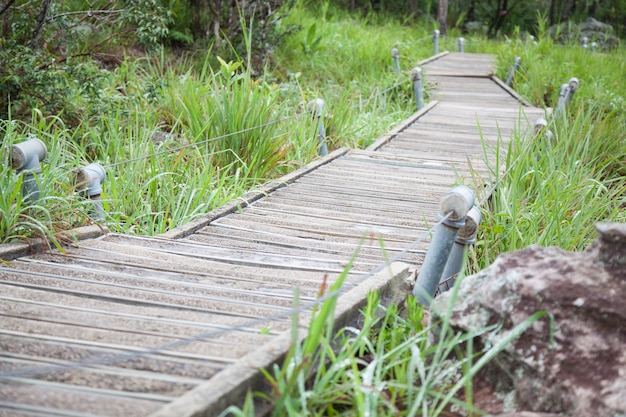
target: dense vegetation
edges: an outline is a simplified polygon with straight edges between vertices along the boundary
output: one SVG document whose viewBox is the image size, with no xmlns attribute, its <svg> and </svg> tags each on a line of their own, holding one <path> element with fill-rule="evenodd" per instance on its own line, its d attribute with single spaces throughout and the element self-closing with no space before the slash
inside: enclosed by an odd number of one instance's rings
<svg viewBox="0 0 626 417">
<path fill-rule="evenodd" d="M 40 176 L 41 199 L 35 204 L 25 202 L 20 191 L 23 179 L 5 163 L 0 168 L 0 242 L 45 236 L 54 241 L 61 231 L 91 222 L 88 205 L 73 191 L 73 170 L 95 160 L 108 169 L 102 198 L 108 215 L 102 223 L 119 232 L 157 234 L 197 217 L 262 182 L 300 166 L 316 157 L 315 123 L 305 106 L 319 96 L 327 102 L 325 119 L 330 147 L 364 147 L 413 112 L 412 90 L 406 74 L 414 64 L 432 54 L 431 37 L 436 1 L 323 2 L 307 8 L 305 2 L 289 3 L 289 10 L 272 7 L 239 14 L 229 2 L 174 1 L 165 6 L 157 1 L 93 1 L 91 11 L 84 9 L 86 2 L 33 2 L 6 0 L 0 4 L 3 21 L 0 56 L 0 125 L 4 162 L 11 145 L 36 134 L 49 150 Z M 449 1 L 449 36 L 442 39 L 440 49 L 455 50 L 454 38 L 463 32 L 469 19 L 482 22 L 478 32 L 469 35 L 466 51 L 495 53 L 499 76 L 504 79 L 516 54 L 522 63 L 513 86 L 537 106 L 555 106 L 560 85 L 574 75 L 582 81 L 569 110 L 549 123 L 556 140 L 533 145 L 527 138 L 515 138 L 506 158 L 493 167 L 494 172 L 507 170 L 493 196 L 467 269 L 472 271 L 486 267 L 500 253 L 534 244 L 559 246 L 570 251 L 583 249 L 596 237 L 592 226 L 598 221 L 626 221 L 626 84 L 626 50 L 589 52 L 575 42 L 561 45 L 548 36 L 550 24 L 569 18 L 582 19 L 594 8 L 597 17 L 608 21 L 626 10 L 622 1 L 487 1 Z M 429 346 L 421 310 L 410 303 L 402 316 L 395 305 L 384 309 L 372 295 L 360 331 L 348 330 L 332 335 L 332 302 L 319 311 L 318 321 L 330 330 L 313 334 L 304 345 L 295 346 L 284 367 L 269 371 L 277 415 L 360 415 L 434 415 L 449 407 L 472 409 L 471 377 L 502 345 L 479 358 L 471 349 L 472 335 L 455 335 L 443 329 L 439 343 Z M 390 53 L 392 47 L 399 48 L 402 74 L 395 74 Z M 495 32 L 488 33 L 499 10 L 509 10 Z M 415 13 L 397 19 L 403 4 Z M 546 14 L 522 13 L 528 5 Z M 232 409 L 235 414 L 252 413 L 250 404 L 244 411 Z M 458 349 L 460 341 L 469 342 L 465 351 Z M 338 354 L 333 348 L 339 344 L 345 347 Z M 503 36 L 495 42 L 486 34 Z M 277 7 L 279 2 L 259 2 Z M 209 12 L 208 5 L 221 5 Z"/>
</svg>

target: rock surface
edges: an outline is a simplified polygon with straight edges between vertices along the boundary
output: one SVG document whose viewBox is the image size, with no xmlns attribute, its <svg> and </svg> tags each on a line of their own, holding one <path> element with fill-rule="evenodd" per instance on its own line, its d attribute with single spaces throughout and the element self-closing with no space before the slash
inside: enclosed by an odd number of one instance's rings
<svg viewBox="0 0 626 417">
<path fill-rule="evenodd" d="M 500 256 L 489 268 L 463 280 L 453 310 L 451 320 L 453 327 L 473 331 L 498 323 L 502 324 L 500 329 L 480 336 L 480 344 L 487 348 L 535 313 L 544 310 L 550 313 L 554 320 L 552 324 L 548 316 L 540 319 L 496 357 L 480 376 L 480 384 L 488 384 L 496 398 L 510 398 L 500 411 L 516 413 L 501 416 L 543 416 L 535 413 L 551 413 L 576 417 L 624 417 L 626 411 L 626 224 L 598 224 L 599 239 L 584 252 L 574 253 L 551 247 L 547 248 L 533 247 Z M 434 299 L 431 312 L 445 311 L 450 301 L 451 290 Z"/>
<path fill-rule="evenodd" d="M 619 39 L 613 35 L 613 26 L 599 21 L 589 16 L 585 21 L 578 24 L 572 24 L 569 22 L 551 26 L 548 30 L 550 36 L 560 42 L 583 42 L 583 38 L 587 38 L 589 45 L 595 41 L 601 49 L 611 49 L 619 47 Z"/>
</svg>

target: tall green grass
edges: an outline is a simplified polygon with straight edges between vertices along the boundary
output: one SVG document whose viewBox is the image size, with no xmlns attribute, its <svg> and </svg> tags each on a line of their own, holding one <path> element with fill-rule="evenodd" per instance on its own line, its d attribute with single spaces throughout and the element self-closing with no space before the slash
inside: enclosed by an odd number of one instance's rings
<svg viewBox="0 0 626 417">
<path fill-rule="evenodd" d="M 544 311 L 537 312 L 502 336 L 497 343 L 484 349 L 474 347 L 473 340 L 481 334 L 498 330 L 499 324 L 467 333 L 455 331 L 450 324 L 450 310 L 438 311 L 431 327 L 426 327 L 424 311 L 411 296 L 402 304 L 382 305 L 379 293 L 370 293 L 358 327 L 345 327 L 334 331 L 334 310 L 337 300 L 335 296 L 325 301 L 312 317 L 307 337 L 301 343 L 297 338 L 298 321 L 294 318 L 292 346 L 282 366 L 276 366 L 271 370 L 262 370 L 271 389 L 270 393 L 249 394 L 242 408 L 232 405 L 219 416 L 255 416 L 254 394 L 272 404 L 272 416 L 437 416 L 458 413 L 465 415 L 480 415 L 480 411 L 473 406 L 473 378 L 493 358 L 536 321 L 549 314 Z M 333 290 L 338 289 L 344 279 L 340 278 Z M 451 298 L 456 297 L 457 285 Z"/>
<path fill-rule="evenodd" d="M 71 129 L 59 119 L 38 120 L 30 124 L 17 124 L 11 119 L 0 123 L 4 146 L 22 140 L 29 134 L 37 134 L 51 150 L 49 165 L 41 175 L 50 186 L 40 204 L 49 211 L 51 198 L 58 198 L 65 206 L 60 215 L 38 217 L 40 234 L 52 236 L 59 231 L 91 222 L 84 202 L 74 196 L 68 172 L 50 175 L 59 165 L 70 171 L 91 162 L 98 162 L 107 169 L 107 178 L 102 188 L 107 217 L 102 223 L 115 231 L 146 234 L 160 233 L 199 216 L 231 199 L 241 195 L 254 185 L 290 171 L 316 158 L 315 120 L 305 111 L 307 102 L 318 97 L 326 101 L 324 120 L 330 149 L 344 146 L 365 147 L 414 111 L 412 89 L 407 73 L 417 60 L 430 55 L 429 29 L 408 28 L 389 19 L 351 19 L 337 10 L 327 8 L 324 16 L 314 16 L 299 4 L 290 13 L 291 20 L 307 29 L 289 36 L 276 52 L 275 65 L 254 76 L 249 56 L 226 61 L 207 51 L 175 60 L 165 54 L 125 61 L 101 80 L 105 84 L 97 86 L 99 101 L 78 103 L 89 117 L 72 121 Z M 2 217 L 5 226 L 0 236 L 2 242 L 24 237 L 12 226 L 19 211 L 11 208 L 15 202 L 18 177 L 7 170 L 0 180 L 6 202 Z M 399 77 L 394 71 L 390 49 L 395 46 L 400 49 L 403 72 Z M 254 28 L 253 23 L 245 31 L 248 40 Z"/>
</svg>

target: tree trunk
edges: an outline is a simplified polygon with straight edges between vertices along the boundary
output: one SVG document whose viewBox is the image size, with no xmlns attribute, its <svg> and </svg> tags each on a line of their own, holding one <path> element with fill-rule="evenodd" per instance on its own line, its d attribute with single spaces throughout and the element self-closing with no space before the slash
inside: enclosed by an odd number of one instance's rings
<svg viewBox="0 0 626 417">
<path fill-rule="evenodd" d="M 440 35 L 445 36 L 447 32 L 447 24 L 448 4 L 448 0 L 438 0 L 438 4 L 437 19 L 439 26 Z"/>
<path fill-rule="evenodd" d="M 563 22 L 569 21 L 570 15 L 574 6 L 574 0 L 566 0 L 563 9 L 562 15 L 561 17 Z"/>
<path fill-rule="evenodd" d="M 472 22 L 470 21 L 475 21 L 476 17 L 475 19 L 476 0 L 471 0 L 470 6 L 467 17 L 467 21 Z"/>
<path fill-rule="evenodd" d="M 41 35 L 41 31 L 45 22 L 45 19 L 47 15 L 51 1 L 52 0 L 44 0 L 42 3 L 42 7 L 39 16 L 38 16 L 32 39 L 31 38 L 30 47 L 34 49 L 38 47 Z"/>
<path fill-rule="evenodd" d="M 549 25 L 551 26 L 556 24 L 556 4 L 558 0 L 551 0 L 550 4 L 549 13 Z"/>
</svg>

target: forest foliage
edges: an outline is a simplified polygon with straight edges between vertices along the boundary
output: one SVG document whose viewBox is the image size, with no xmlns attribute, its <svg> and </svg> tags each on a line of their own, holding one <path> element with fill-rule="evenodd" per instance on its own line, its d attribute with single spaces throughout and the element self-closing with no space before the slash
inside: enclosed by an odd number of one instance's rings
<svg viewBox="0 0 626 417">
<path fill-rule="evenodd" d="M 288 36 L 300 30 L 312 30 L 296 23 L 287 24 L 285 19 L 296 0 L 96 0 L 89 2 L 75 0 L 59 1 L 0 0 L 0 119 L 28 119 L 34 107 L 46 114 L 58 116 L 70 125 L 115 110 L 115 100 L 110 100 L 111 94 L 104 94 L 107 71 L 119 65 L 127 57 L 141 57 L 154 52 L 161 46 L 172 48 L 175 53 L 211 50 L 228 60 L 246 54 L 245 27 L 252 27 L 250 45 L 251 65 L 257 73 L 273 63 L 273 50 Z M 514 31 L 533 33 L 537 31 L 537 20 L 543 18 L 551 25 L 568 21 L 581 21 L 590 16 L 613 25 L 616 35 L 624 35 L 626 16 L 626 0 L 488 0 L 440 0 L 448 4 L 447 25 L 461 29 L 482 32 L 490 37 L 506 35 Z M 405 22 L 430 21 L 434 28 L 438 0 L 299 0 L 318 14 L 330 7 L 341 7 L 374 18 L 379 15 L 394 16 Z"/>
</svg>

